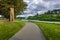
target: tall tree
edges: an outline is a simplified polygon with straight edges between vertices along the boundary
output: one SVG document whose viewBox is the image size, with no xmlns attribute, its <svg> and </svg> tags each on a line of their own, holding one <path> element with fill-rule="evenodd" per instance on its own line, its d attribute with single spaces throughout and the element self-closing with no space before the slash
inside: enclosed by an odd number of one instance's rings
<svg viewBox="0 0 60 40">
<path fill-rule="evenodd" d="M 14 15 L 17 16 L 15 15 L 22 13 L 20 12 L 24 12 L 22 11 L 26 8 L 27 4 L 22 0 L 0 0 L 0 13 L 4 15 L 5 17 L 10 19 L 10 21 L 13 21 L 14 19 Z M 10 16 L 9 17 L 9 15 L 10 15 Z"/>
</svg>

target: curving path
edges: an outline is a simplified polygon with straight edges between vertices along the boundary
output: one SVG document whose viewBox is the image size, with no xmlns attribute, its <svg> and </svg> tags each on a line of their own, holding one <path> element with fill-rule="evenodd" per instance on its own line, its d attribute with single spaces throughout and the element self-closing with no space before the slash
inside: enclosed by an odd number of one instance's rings
<svg viewBox="0 0 60 40">
<path fill-rule="evenodd" d="M 11 38 L 8 40 L 45 40 L 45 39 L 42 32 L 41 31 L 37 25 L 33 23 L 27 22 L 24 28 L 21 29 L 23 30 L 21 30 L 17 33 Z"/>
</svg>

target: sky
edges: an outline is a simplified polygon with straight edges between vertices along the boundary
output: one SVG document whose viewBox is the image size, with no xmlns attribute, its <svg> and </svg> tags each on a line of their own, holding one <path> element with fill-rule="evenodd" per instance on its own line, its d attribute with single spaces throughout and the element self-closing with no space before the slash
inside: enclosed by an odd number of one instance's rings
<svg viewBox="0 0 60 40">
<path fill-rule="evenodd" d="M 24 2 L 26 2 L 28 4 L 27 9 L 23 12 L 26 13 L 34 13 L 32 14 L 41 13 L 39 14 L 46 12 L 48 10 L 59 9 L 60 7 L 60 0 L 24 0 Z"/>
</svg>

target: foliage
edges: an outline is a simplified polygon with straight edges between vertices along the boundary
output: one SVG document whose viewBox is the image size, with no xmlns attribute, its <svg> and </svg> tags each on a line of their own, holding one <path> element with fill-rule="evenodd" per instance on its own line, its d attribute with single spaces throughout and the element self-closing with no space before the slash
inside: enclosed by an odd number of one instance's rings
<svg viewBox="0 0 60 40">
<path fill-rule="evenodd" d="M 28 17 L 28 19 L 35 20 L 47 21 L 60 21 L 60 9 L 55 10 L 49 11 L 48 11 L 43 14 L 39 15 L 36 15 L 32 17 Z"/>
<path fill-rule="evenodd" d="M 10 13 L 10 9 L 8 8 L 13 7 L 15 8 L 15 16 L 18 14 L 22 13 L 24 9 L 25 10 L 27 5 L 24 1 L 23 3 L 23 0 L 0 0 L 0 14 L 1 14 L 8 18 Z"/>
<path fill-rule="evenodd" d="M 60 9 L 55 9 L 53 10 L 49 10 L 46 12 L 44 13 L 47 14 L 60 14 Z"/>
</svg>

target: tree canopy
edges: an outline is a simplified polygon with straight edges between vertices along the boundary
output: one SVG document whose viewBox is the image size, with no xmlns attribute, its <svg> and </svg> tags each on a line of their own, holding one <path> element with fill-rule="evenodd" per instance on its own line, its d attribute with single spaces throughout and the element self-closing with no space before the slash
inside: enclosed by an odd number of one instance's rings
<svg viewBox="0 0 60 40">
<path fill-rule="evenodd" d="M 49 10 L 46 12 L 44 13 L 47 14 L 60 14 L 60 9 L 55 9 L 53 10 Z"/>
<path fill-rule="evenodd" d="M 9 18 L 10 10 L 9 8 L 12 7 L 14 7 L 15 11 L 14 9 L 15 14 L 13 15 L 17 16 L 16 15 L 21 13 L 21 11 L 22 13 L 24 9 L 26 9 L 27 4 L 22 0 L 0 0 L 0 14 L 6 16 L 4 17 Z"/>
</svg>

